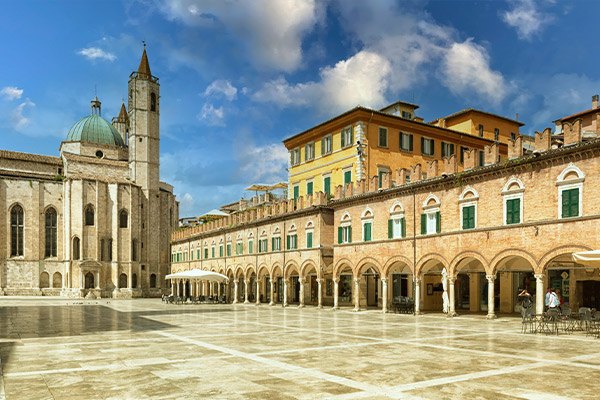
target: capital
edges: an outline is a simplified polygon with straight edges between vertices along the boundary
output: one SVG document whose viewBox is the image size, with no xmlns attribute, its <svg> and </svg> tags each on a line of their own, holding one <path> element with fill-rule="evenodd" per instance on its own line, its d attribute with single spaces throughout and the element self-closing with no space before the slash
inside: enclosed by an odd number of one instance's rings
<svg viewBox="0 0 600 400">
<path fill-rule="evenodd" d="M 543 274 L 534 274 L 534 276 L 536 280 L 540 280 L 543 281 L 545 277 L 545 275 Z"/>
<path fill-rule="evenodd" d="M 354 277 L 354 280 L 355 284 L 359 284 L 360 280 L 360 278 L 358 277 Z"/>
<path fill-rule="evenodd" d="M 316 279 L 316 280 L 318 284 L 322 284 L 324 280 L 325 279 L 319 278 Z"/>
<path fill-rule="evenodd" d="M 388 278 L 380 278 L 382 283 L 386 284 L 388 282 Z"/>
<path fill-rule="evenodd" d="M 334 278 L 332 279 L 334 283 L 334 284 L 338 284 L 340 280 L 339 278 Z"/>
<path fill-rule="evenodd" d="M 495 275 L 486 275 L 486 278 L 490 283 L 494 281 L 495 279 Z"/>
</svg>

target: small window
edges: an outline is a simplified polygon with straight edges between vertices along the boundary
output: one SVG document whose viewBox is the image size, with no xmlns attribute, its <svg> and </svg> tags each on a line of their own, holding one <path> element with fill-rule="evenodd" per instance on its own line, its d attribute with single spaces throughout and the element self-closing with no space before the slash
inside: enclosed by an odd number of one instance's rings
<svg viewBox="0 0 600 400">
<path fill-rule="evenodd" d="M 113 257 L 113 248 L 112 243 L 113 245 L 113 241 L 112 239 L 108 239 L 107 243 L 108 247 L 108 261 L 112 261 Z"/>
<path fill-rule="evenodd" d="M 464 146 L 461 146 L 460 149 L 460 163 L 463 164 L 464 162 L 465 153 L 469 151 L 469 148 Z"/>
<path fill-rule="evenodd" d="M 151 93 L 150 104 L 150 110 L 154 112 L 155 110 L 156 112 L 156 97 L 155 93 Z"/>
<path fill-rule="evenodd" d="M 312 248 L 313 246 L 313 232 L 311 231 L 306 233 L 306 248 Z"/>
<path fill-rule="evenodd" d="M 80 258 L 80 240 L 78 237 L 74 237 L 72 242 L 73 244 L 72 255 L 73 253 L 73 260 L 79 260 Z"/>
<path fill-rule="evenodd" d="M 378 188 L 382 188 L 383 184 L 384 175 L 388 174 L 390 172 L 387 170 L 379 170 L 378 173 Z"/>
<path fill-rule="evenodd" d="M 137 261 L 137 240 L 133 239 L 131 243 L 132 243 L 132 261 Z M 177 261 L 179 261 L 179 254 L 177 254 Z"/>
<path fill-rule="evenodd" d="M 332 151 L 332 135 L 330 134 L 321 139 L 321 155 L 330 154 Z"/>
<path fill-rule="evenodd" d="M 510 135 L 511 140 L 513 140 L 513 142 L 516 138 L 516 134 L 515 132 L 511 132 Z"/>
<path fill-rule="evenodd" d="M 440 211 L 434 211 L 432 212 L 428 212 L 421 214 L 421 234 L 424 235 L 432 234 L 441 232 L 441 216 Z"/>
<path fill-rule="evenodd" d="M 520 206 L 521 198 L 515 198 L 506 200 L 506 224 L 516 224 L 520 223 L 520 210 L 521 204 Z"/>
<path fill-rule="evenodd" d="M 314 159 L 315 155 L 315 146 L 314 142 L 312 142 L 305 145 L 305 161 L 309 161 Z"/>
<path fill-rule="evenodd" d="M 484 166 L 485 161 L 484 152 L 485 151 L 480 150 L 479 153 L 479 165 L 480 167 Z"/>
<path fill-rule="evenodd" d="M 471 229 L 475 228 L 475 205 L 470 205 L 472 206 L 466 206 L 462 207 L 462 229 L 466 230 L 467 229 Z"/>
<path fill-rule="evenodd" d="M 367 242 L 372 240 L 372 222 L 365 222 L 363 225 L 363 241 Z"/>
<path fill-rule="evenodd" d="M 341 147 L 344 148 L 353 145 L 354 142 L 353 137 L 353 126 L 350 126 L 346 128 L 341 130 Z"/>
<path fill-rule="evenodd" d="M 387 148 L 388 146 L 388 132 L 387 128 L 379 127 L 379 147 L 383 147 Z"/>
<path fill-rule="evenodd" d="M 402 111 L 402 118 L 408 119 L 412 119 L 412 113 L 404 111 Z"/>
<path fill-rule="evenodd" d="M 346 226 L 342 226 L 338 227 L 338 244 L 347 243 L 351 243 L 352 241 L 352 232 L 351 225 L 344 225 Z"/>
<path fill-rule="evenodd" d="M 434 140 L 429 138 L 422 137 L 421 140 L 421 147 L 422 153 L 423 155 L 432 156 L 434 155 Z"/>
<path fill-rule="evenodd" d="M 142 138 L 140 137 L 138 141 L 141 143 L 142 142 Z"/>
<path fill-rule="evenodd" d="M 11 256 L 23 256 L 23 242 L 24 238 L 23 234 L 24 230 L 24 213 L 22 207 L 19 205 L 15 205 L 11 211 Z"/>
<path fill-rule="evenodd" d="M 499 140 L 499 130 L 500 129 L 496 128 L 494 130 L 494 140 L 497 141 Z"/>
<path fill-rule="evenodd" d="M 400 150 L 413 152 L 413 134 L 403 133 L 401 131 L 400 136 Z"/>
<path fill-rule="evenodd" d="M 85 210 L 85 225 L 88 226 L 93 226 L 94 224 L 94 211 L 92 206 L 90 205 L 88 205 Z"/>
<path fill-rule="evenodd" d="M 391 239 L 401 238 L 405 237 L 405 221 L 404 217 L 393 217 L 388 220 L 388 238 Z"/>
<path fill-rule="evenodd" d="M 272 251 L 280 251 L 281 249 L 281 239 L 278 235 L 277 237 L 273 237 L 271 238 L 272 244 Z"/>
<path fill-rule="evenodd" d="M 232 253 L 232 245 L 231 243 L 227 243 L 226 250 L 227 248 L 227 257 L 230 257 Z"/>
<path fill-rule="evenodd" d="M 45 257 L 57 257 L 57 214 L 55 208 L 49 208 L 45 214 Z"/>
<path fill-rule="evenodd" d="M 442 157 L 449 157 L 453 155 L 454 153 L 454 145 L 455 144 L 451 143 L 442 142 Z"/>
<path fill-rule="evenodd" d="M 292 166 L 298 165 L 300 162 L 300 150 L 301 149 L 297 148 L 290 151 L 290 162 Z"/>
<path fill-rule="evenodd" d="M 579 188 L 572 188 L 574 189 L 562 190 L 561 194 L 562 200 L 562 218 L 566 218 L 575 217 L 579 216 Z"/>
<path fill-rule="evenodd" d="M 288 250 L 297 249 L 297 235 L 295 234 L 290 234 L 292 235 L 287 235 L 287 248 Z"/>
<path fill-rule="evenodd" d="M 307 182 L 306 194 L 308 195 L 312 195 L 313 193 L 313 182 L 311 181 L 312 182 Z"/>
<path fill-rule="evenodd" d="M 119 224 L 120 228 L 127 228 L 128 226 L 128 214 L 126 210 L 121 210 L 119 217 Z"/>
<path fill-rule="evenodd" d="M 481 124 L 479 124 L 478 129 L 479 137 L 483 137 L 484 135 L 484 126 Z"/>
<path fill-rule="evenodd" d="M 323 179 L 323 186 L 324 190 L 323 190 L 325 194 L 331 194 L 331 178 L 332 177 L 328 176 Z"/>
<path fill-rule="evenodd" d="M 150 277 L 150 288 L 156 288 L 156 283 L 157 277 L 156 279 L 156 274 L 151 274 Z"/>
<path fill-rule="evenodd" d="M 98 158 L 102 158 L 104 155 L 102 151 L 98 150 L 96 153 L 96 157 Z"/>
</svg>

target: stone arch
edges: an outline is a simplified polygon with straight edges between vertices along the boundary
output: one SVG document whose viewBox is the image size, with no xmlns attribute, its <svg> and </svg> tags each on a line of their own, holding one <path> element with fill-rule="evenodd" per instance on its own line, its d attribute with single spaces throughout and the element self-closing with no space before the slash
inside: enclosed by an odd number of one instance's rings
<svg viewBox="0 0 600 400">
<path fill-rule="evenodd" d="M 354 277 L 358 277 L 363 273 L 363 269 L 370 265 L 375 266 L 381 276 L 383 269 L 383 268 L 379 262 L 373 258 L 369 257 L 366 257 L 362 259 L 357 263 L 355 268 L 353 269 Z"/>
<path fill-rule="evenodd" d="M 353 263 L 347 258 L 342 258 L 335 263 L 333 269 L 333 278 L 335 278 L 339 277 L 339 275 L 340 271 L 341 271 L 347 267 L 348 267 L 352 270 L 354 269 L 353 267 Z"/>
<path fill-rule="evenodd" d="M 518 178 L 514 176 L 512 176 L 503 187 L 502 192 L 507 192 L 511 190 L 521 190 L 525 188 L 525 187 L 522 181 Z M 519 187 L 517 188 L 512 187 L 516 184 Z"/>
<path fill-rule="evenodd" d="M 404 212 L 404 209 L 400 201 L 396 200 L 392 205 L 389 210 L 389 213 L 392 214 L 399 214 Z"/>
<path fill-rule="evenodd" d="M 314 268 L 318 278 L 322 277 L 321 276 L 321 273 L 318 268 L 316 263 L 311 260 L 305 260 L 302 264 L 300 268 L 300 276 L 304 278 L 306 277 L 308 272 L 313 268 Z"/>
<path fill-rule="evenodd" d="M 422 205 L 423 205 L 424 208 L 431 207 L 440 206 L 441 203 L 439 199 L 435 194 L 431 193 L 430 193 L 424 201 Z"/>
<path fill-rule="evenodd" d="M 347 210 L 342 216 L 340 219 L 341 222 L 349 222 L 351 221 L 351 217 L 349 212 Z"/>
<path fill-rule="evenodd" d="M 300 266 L 295 261 L 291 260 L 286 263 L 284 274 L 285 272 L 285 279 L 287 279 L 290 277 L 291 273 L 291 272 L 294 268 L 298 273 L 300 276 Z"/>
<path fill-rule="evenodd" d="M 361 218 L 374 218 L 374 213 L 372 209 L 368 206 L 366 206 L 361 215 Z"/>
<path fill-rule="evenodd" d="M 533 271 L 537 271 L 538 264 L 533 255 L 521 249 L 512 248 L 501 251 L 490 261 L 489 268 L 490 275 L 494 275 L 497 271 L 498 264 L 508 257 L 520 257 L 524 259 L 529 262 L 533 269 Z"/>
<path fill-rule="evenodd" d="M 230 266 L 229 266 L 227 267 L 226 268 L 226 272 L 227 276 L 234 276 L 234 267 Z"/>
<path fill-rule="evenodd" d="M 48 288 L 50 287 L 49 276 L 48 272 L 45 272 L 45 271 L 40 274 L 39 283 L 39 287 L 42 288 Z"/>
<path fill-rule="evenodd" d="M 245 277 L 244 270 L 242 266 L 241 265 L 237 265 L 235 268 L 234 273 L 235 278 L 238 279 L 240 276 Z"/>
<path fill-rule="evenodd" d="M 246 279 L 249 279 L 251 275 L 256 273 L 254 266 L 252 264 L 248 264 L 245 269 L 245 275 Z"/>
<path fill-rule="evenodd" d="M 52 287 L 55 288 L 62 288 L 62 274 L 58 271 L 53 274 L 52 283 Z"/>
<path fill-rule="evenodd" d="M 386 276 L 389 274 L 391 268 L 392 268 L 395 263 L 400 262 L 406 264 L 411 271 L 411 273 L 414 273 L 414 267 L 412 261 L 406 257 L 401 255 L 396 255 L 398 256 L 394 256 L 387 260 L 383 267 L 383 275 Z"/>
<path fill-rule="evenodd" d="M 441 255 L 437 253 L 429 253 L 421 257 L 417 263 L 416 272 L 417 270 L 417 276 L 421 274 L 425 265 L 430 263 L 432 261 L 436 261 L 440 263 L 447 269 L 449 264 L 445 258 Z"/>
<path fill-rule="evenodd" d="M 454 257 L 449 266 L 448 272 L 450 276 L 456 276 L 459 263 L 464 260 L 468 258 L 472 258 L 478 261 L 482 264 L 486 274 L 490 274 L 489 264 L 485 257 L 479 253 L 474 251 L 463 251 Z"/>
<path fill-rule="evenodd" d="M 305 229 L 312 229 L 314 228 L 314 224 L 312 220 L 309 219 L 305 225 Z"/>
<path fill-rule="evenodd" d="M 575 165 L 571 162 L 559 175 L 556 180 L 557 182 L 561 182 L 566 180 L 579 179 L 584 179 L 585 175 L 582 170 Z M 573 174 L 577 176 L 575 177 L 571 177 L 569 176 Z M 565 178 L 569 177 L 569 179 Z"/>
<path fill-rule="evenodd" d="M 480 197 L 477 191 L 477 190 L 470 186 L 467 186 L 462 192 L 459 197 L 459 200 L 475 199 Z M 470 193 L 471 195 L 472 196 L 468 197 L 467 197 Z"/>
<path fill-rule="evenodd" d="M 279 273 L 280 276 L 283 276 L 283 269 L 279 263 L 278 262 L 274 264 L 273 265 L 270 272 L 271 272 L 271 278 L 274 278 L 276 273 Z"/>
<path fill-rule="evenodd" d="M 269 275 L 270 275 L 269 269 L 268 269 L 267 265 L 263 263 L 258 267 L 258 271 L 257 276 L 260 276 L 264 274 Z"/>
<path fill-rule="evenodd" d="M 560 246 L 549 251 L 543 255 L 538 263 L 539 270 L 535 272 L 540 273 L 544 272 L 547 268 L 548 264 L 556 258 L 563 255 L 567 254 L 571 254 L 574 252 L 587 251 L 591 251 L 592 249 L 586 246 L 582 245 L 566 245 L 564 246 Z"/>
</svg>

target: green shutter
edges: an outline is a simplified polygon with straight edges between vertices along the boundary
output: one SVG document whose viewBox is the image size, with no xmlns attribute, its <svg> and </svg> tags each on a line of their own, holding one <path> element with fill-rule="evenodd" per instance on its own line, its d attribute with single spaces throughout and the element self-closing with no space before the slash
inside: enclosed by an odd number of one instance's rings
<svg viewBox="0 0 600 400">
<path fill-rule="evenodd" d="M 306 247 L 308 248 L 312 248 L 312 236 L 313 236 L 312 232 L 308 232 L 310 233 L 307 233 L 307 243 Z"/>
<path fill-rule="evenodd" d="M 324 191 L 326 194 L 330 194 L 330 177 L 328 177 L 324 179 Z"/>
<path fill-rule="evenodd" d="M 253 254 L 253 241 L 249 241 L 249 253 L 252 254 Z"/>
<path fill-rule="evenodd" d="M 440 211 L 437 211 L 436 214 L 436 232 L 439 233 L 441 232 L 441 216 Z"/>
<path fill-rule="evenodd" d="M 352 174 L 351 176 L 352 171 L 351 170 L 344 172 L 344 184 L 350 183 Z"/>
<path fill-rule="evenodd" d="M 421 214 L 421 234 L 423 235 L 427 234 L 427 226 L 426 228 L 427 221 L 427 217 L 425 213 Z"/>
<path fill-rule="evenodd" d="M 388 219 L 388 239 L 394 238 L 393 237 L 393 221 L 392 219 Z"/>
<path fill-rule="evenodd" d="M 290 247 L 290 235 L 288 235 L 286 236 L 287 244 L 287 248 L 289 251 Z"/>
<path fill-rule="evenodd" d="M 462 229 L 468 229 L 468 218 L 469 208 L 471 207 L 463 207 L 462 211 L 463 211 L 462 225 Z"/>
<path fill-rule="evenodd" d="M 275 246 L 275 239 L 276 238 L 272 237 L 272 249 L 273 249 L 277 248 Z"/>
<path fill-rule="evenodd" d="M 352 228 L 350 225 L 348 228 L 348 243 L 351 243 L 352 241 Z"/>
<path fill-rule="evenodd" d="M 321 141 L 321 155 L 324 155 L 325 153 L 325 138 L 322 138 Z"/>
<path fill-rule="evenodd" d="M 570 190 L 570 196 L 571 212 L 570 216 L 573 217 L 579 216 L 579 190 L 580 189 L 577 188 Z"/>
<path fill-rule="evenodd" d="M 413 152 L 413 135 L 411 134 L 409 134 L 409 151 Z"/>
<path fill-rule="evenodd" d="M 340 227 L 338 227 L 338 244 L 341 244 L 343 240 L 343 229 L 340 225 Z"/>
<path fill-rule="evenodd" d="M 371 224 L 369 223 L 365 223 L 363 226 L 363 241 L 369 241 L 370 239 L 370 232 Z"/>
<path fill-rule="evenodd" d="M 400 225 L 401 223 L 401 236 L 403 239 L 406 235 L 405 228 L 405 218 L 401 218 Z"/>
<path fill-rule="evenodd" d="M 579 188 L 574 188 L 576 189 L 564 190 L 562 193 L 562 218 L 573 217 L 578 216 L 579 212 Z"/>
<path fill-rule="evenodd" d="M 341 148 L 344 148 L 345 146 L 345 132 L 343 129 L 341 132 Z"/>
<path fill-rule="evenodd" d="M 513 210 L 514 215 L 513 216 L 513 221 L 516 223 L 520 223 L 520 199 L 518 198 L 516 199 L 514 199 Z"/>
<path fill-rule="evenodd" d="M 348 143 L 348 145 L 352 145 L 354 143 L 353 136 L 353 127 L 354 129 L 353 125 L 350 129 L 350 143 Z"/>
<path fill-rule="evenodd" d="M 308 184 L 307 182 L 307 193 L 306 193 L 307 195 L 312 194 L 313 194 L 313 182 L 309 182 Z"/>
<path fill-rule="evenodd" d="M 431 141 L 431 151 L 430 155 L 433 156 L 435 155 L 435 142 L 432 138 Z"/>
<path fill-rule="evenodd" d="M 223 257 L 223 250 L 224 250 L 222 246 L 221 247 L 220 245 L 219 250 L 220 257 Z"/>
<path fill-rule="evenodd" d="M 425 150 L 424 152 L 425 147 L 424 142 L 425 144 L 425 140 L 422 136 L 421 139 L 421 153 L 424 154 L 425 154 Z"/>
</svg>

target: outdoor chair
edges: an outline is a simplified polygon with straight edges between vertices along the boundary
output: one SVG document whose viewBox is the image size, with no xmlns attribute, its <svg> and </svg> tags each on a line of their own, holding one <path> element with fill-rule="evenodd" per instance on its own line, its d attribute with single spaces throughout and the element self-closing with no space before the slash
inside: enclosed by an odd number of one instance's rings
<svg viewBox="0 0 600 400">
<path fill-rule="evenodd" d="M 527 308 L 522 308 L 522 333 L 535 333 L 536 331 L 536 318 L 531 307 Z"/>
</svg>

